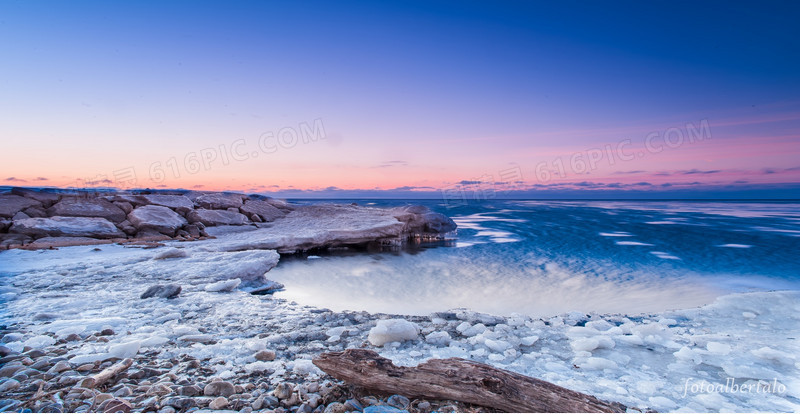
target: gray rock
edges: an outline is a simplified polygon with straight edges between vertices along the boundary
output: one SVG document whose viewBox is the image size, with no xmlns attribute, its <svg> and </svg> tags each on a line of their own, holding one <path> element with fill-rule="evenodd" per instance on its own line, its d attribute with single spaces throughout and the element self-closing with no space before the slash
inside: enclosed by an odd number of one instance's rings
<svg viewBox="0 0 800 414">
<path fill-rule="evenodd" d="M 229 382 L 225 381 L 218 381 L 207 384 L 204 390 L 204 396 L 216 396 L 229 397 L 235 393 L 235 389 L 234 385 Z"/>
<path fill-rule="evenodd" d="M 49 216 L 78 217 L 100 217 L 115 223 L 120 223 L 126 219 L 126 215 L 124 211 L 109 201 L 103 198 L 80 198 L 74 197 L 70 198 L 64 198 L 46 210 Z"/>
<path fill-rule="evenodd" d="M 125 234 L 117 228 L 114 224 L 103 218 L 85 217 L 53 217 L 49 218 L 32 218 L 14 221 L 8 232 L 13 233 L 22 234 L 36 238 L 51 236 L 57 237 L 62 236 L 82 237 L 105 238 L 124 238 Z"/>
<path fill-rule="evenodd" d="M 187 396 L 191 397 L 195 396 L 199 396 L 203 393 L 203 389 L 196 385 L 186 385 L 188 386 L 183 386 L 178 389 L 178 394 L 182 396 Z"/>
<path fill-rule="evenodd" d="M 351 411 L 362 412 L 364 409 L 361 403 L 356 399 L 347 399 L 344 404 L 347 411 Z"/>
<path fill-rule="evenodd" d="M 150 195 L 141 195 L 140 197 L 145 200 L 147 204 L 159 206 L 167 207 L 183 214 L 194 209 L 194 203 L 188 198 L 182 195 L 149 194 Z"/>
<path fill-rule="evenodd" d="M 134 392 L 127 386 L 123 386 L 123 387 L 113 393 L 114 398 L 115 397 L 121 397 L 119 398 L 131 396 Z"/>
<path fill-rule="evenodd" d="M 18 212 L 12 217 L 12 221 L 19 220 L 21 220 L 30 218 L 32 217 L 28 215 L 21 211 L 19 212 Z"/>
<path fill-rule="evenodd" d="M 280 400 L 284 400 L 288 399 L 292 396 L 293 390 L 293 386 L 288 383 L 279 383 L 273 392 L 273 395 Z"/>
<path fill-rule="evenodd" d="M 113 243 L 113 240 L 105 240 L 87 237 L 44 237 L 38 239 L 27 245 L 28 248 L 39 249 L 48 249 L 62 247 L 86 245 L 96 245 Z"/>
<path fill-rule="evenodd" d="M 271 222 L 286 215 L 285 212 L 277 208 L 267 201 L 257 200 L 247 200 L 239 210 L 246 215 L 252 215 L 254 214 L 261 218 L 264 222 Z"/>
<path fill-rule="evenodd" d="M 40 202 L 44 208 L 48 208 L 60 200 L 61 195 L 57 193 L 40 190 L 22 188 L 16 187 L 18 188 L 12 188 L 11 193 L 12 194 L 25 197 Z"/>
<path fill-rule="evenodd" d="M 186 219 L 168 207 L 149 205 L 136 208 L 128 216 L 128 221 L 139 231 L 150 229 L 169 236 L 174 236 L 178 229 L 187 223 Z"/>
<path fill-rule="evenodd" d="M 0 357 L 4 357 L 9 355 L 14 354 L 14 351 L 9 348 L 5 346 L 0 345 Z"/>
<path fill-rule="evenodd" d="M 275 360 L 276 356 L 276 352 L 269 350 L 262 350 L 257 352 L 254 356 L 255 359 L 259 361 L 271 361 Z"/>
<path fill-rule="evenodd" d="M 326 407 L 324 411 L 326 413 L 344 413 L 348 411 L 347 407 L 343 404 L 338 402 L 333 402 Z M 351 410 L 354 411 L 356 410 Z"/>
<path fill-rule="evenodd" d="M 181 286 L 173 284 L 166 285 L 154 285 L 148 288 L 140 297 L 142 299 L 153 297 L 157 297 L 169 299 L 177 297 L 181 291 Z"/>
<path fill-rule="evenodd" d="M 43 205 L 38 201 L 34 200 L 17 195 L 11 194 L 0 195 L 0 217 L 10 218 L 19 212 L 28 208 Z"/>
<path fill-rule="evenodd" d="M 0 383 L 0 394 L 3 393 L 16 390 L 16 389 L 20 388 L 20 382 L 14 379 L 8 379 Z"/>
<path fill-rule="evenodd" d="M 410 405 L 410 400 L 406 397 L 396 394 L 391 396 L 387 400 L 387 404 L 396 408 L 403 410 L 407 410 Z"/>
<path fill-rule="evenodd" d="M 23 209 L 23 213 L 24 213 L 30 217 L 48 217 L 47 213 L 45 209 L 41 207 L 35 206 L 36 207 L 31 207 L 24 210 Z"/>
<path fill-rule="evenodd" d="M 313 412 L 313 409 L 310 404 L 306 403 L 304 403 L 300 405 L 295 412 L 300 413 L 309 413 Z"/>
<path fill-rule="evenodd" d="M 228 406 L 228 402 L 227 398 L 221 396 L 217 398 L 216 398 L 209 403 L 209 408 L 212 410 L 220 410 Z"/>
<path fill-rule="evenodd" d="M 112 203 L 121 209 L 126 213 L 124 214 L 129 214 L 133 211 L 134 207 L 133 206 L 130 202 L 122 201 L 115 201 Z"/>
<path fill-rule="evenodd" d="M 10 227 L 12 223 L 11 220 L 5 219 L 0 219 L 0 232 L 4 232 Z"/>
<path fill-rule="evenodd" d="M 187 219 L 193 223 L 199 222 L 206 226 L 231 225 L 244 225 L 249 223 L 247 217 L 240 213 L 224 210 L 217 210 L 199 209 L 187 213 Z"/>
<path fill-rule="evenodd" d="M 243 205 L 244 196 L 240 194 L 222 193 L 208 193 L 200 196 L 195 199 L 195 203 L 199 205 L 200 207 L 208 209 L 215 209 L 224 210 L 230 208 L 235 208 L 237 209 Z"/>
</svg>

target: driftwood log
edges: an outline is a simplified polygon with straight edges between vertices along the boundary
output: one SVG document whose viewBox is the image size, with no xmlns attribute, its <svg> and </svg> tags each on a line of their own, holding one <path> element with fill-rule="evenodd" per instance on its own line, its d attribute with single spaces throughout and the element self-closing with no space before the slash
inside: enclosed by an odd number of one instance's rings
<svg viewBox="0 0 800 414">
<path fill-rule="evenodd" d="M 134 360 L 127 358 L 105 369 L 99 373 L 91 377 L 90 384 L 85 384 L 92 388 L 99 387 L 110 379 L 114 377 L 127 370 L 132 364 Z"/>
<path fill-rule="evenodd" d="M 592 396 L 567 389 L 548 382 L 461 358 L 433 359 L 414 367 L 397 367 L 388 359 L 381 357 L 374 351 L 362 349 L 350 349 L 343 352 L 332 352 L 322 354 L 312 362 L 326 373 L 340 380 L 366 389 L 384 393 L 395 393 L 414 398 L 447 399 L 489 407 L 509 412 L 626 412 L 626 407 L 622 404 L 605 402 Z"/>
</svg>

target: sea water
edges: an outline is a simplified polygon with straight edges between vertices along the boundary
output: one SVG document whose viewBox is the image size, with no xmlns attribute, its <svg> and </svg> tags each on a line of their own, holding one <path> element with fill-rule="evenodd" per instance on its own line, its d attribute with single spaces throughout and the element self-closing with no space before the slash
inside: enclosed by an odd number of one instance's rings
<svg viewBox="0 0 800 414">
<path fill-rule="evenodd" d="M 278 296 L 306 304 L 338 310 L 357 310 L 401 314 L 421 314 L 461 307 L 499 315 L 522 314 L 545 317 L 570 311 L 608 313 L 645 313 L 699 306 L 713 301 L 718 296 L 732 292 L 800 289 L 800 202 L 674 201 L 561 201 L 493 200 L 454 205 L 437 200 L 335 200 L 379 207 L 421 203 L 452 218 L 458 225 L 457 236 L 452 242 L 417 246 L 397 252 L 347 254 L 327 253 L 285 258 L 267 276 L 287 286 Z M 321 202 L 294 200 L 303 203 Z"/>
</svg>

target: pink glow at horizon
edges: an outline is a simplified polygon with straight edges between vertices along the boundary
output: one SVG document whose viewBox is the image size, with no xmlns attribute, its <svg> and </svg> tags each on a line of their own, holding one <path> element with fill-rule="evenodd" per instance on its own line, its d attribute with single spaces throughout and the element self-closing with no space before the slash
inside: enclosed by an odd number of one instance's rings
<svg viewBox="0 0 800 414">
<path fill-rule="evenodd" d="M 380 140 L 381 146 L 364 145 L 374 140 L 362 133 L 345 134 L 331 129 L 332 122 L 325 123 L 325 138 L 304 142 L 300 140 L 293 146 L 280 146 L 271 141 L 270 152 L 259 146 L 259 139 L 218 141 L 206 139 L 191 151 L 180 151 L 186 144 L 171 146 L 168 142 L 160 148 L 121 148 L 96 141 L 90 151 L 73 149 L 64 141 L 51 141 L 51 147 L 32 150 L 30 145 L 36 138 L 7 143 L 14 152 L 26 155 L 7 161 L 1 168 L 5 185 L 32 186 L 131 187 L 122 181 L 133 167 L 136 187 L 273 192 L 285 190 L 320 190 L 332 187 L 345 190 L 390 190 L 400 188 L 423 191 L 434 191 L 466 181 L 482 181 L 484 185 L 514 189 L 529 188 L 538 184 L 563 185 L 586 182 L 627 185 L 644 182 L 654 185 L 687 183 L 717 185 L 746 182 L 753 184 L 800 182 L 800 136 L 794 128 L 800 119 L 799 112 L 785 112 L 754 117 L 708 119 L 708 130 L 701 131 L 702 119 L 609 127 L 520 132 L 511 135 L 442 137 L 421 135 L 406 141 L 419 150 L 403 148 L 404 141 Z M 684 137 L 684 142 L 667 145 L 663 135 L 670 129 Z M 709 135 L 690 143 L 687 125 Z M 514 176 L 515 183 L 499 184 L 503 170 Z M 542 170 L 550 173 L 548 180 L 542 180 Z M 190 174 L 187 170 L 192 167 L 200 171 Z M 242 156 L 237 162 L 233 151 Z M 162 176 L 164 181 L 150 180 Z"/>
</svg>

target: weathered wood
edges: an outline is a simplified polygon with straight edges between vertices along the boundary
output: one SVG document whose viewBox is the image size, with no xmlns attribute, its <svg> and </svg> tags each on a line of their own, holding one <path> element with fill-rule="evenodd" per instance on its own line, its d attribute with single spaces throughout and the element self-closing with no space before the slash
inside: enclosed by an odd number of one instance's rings
<svg viewBox="0 0 800 414">
<path fill-rule="evenodd" d="M 93 379 L 91 386 L 92 388 L 100 386 L 110 379 L 121 373 L 125 371 L 132 365 L 133 361 L 131 358 L 127 358 L 105 369 L 99 373 L 89 378 Z"/>
<path fill-rule="evenodd" d="M 343 352 L 332 352 L 322 354 L 312 362 L 322 370 L 335 378 L 366 389 L 386 393 L 396 393 L 412 398 L 448 399 L 490 407 L 509 412 L 626 412 L 626 407 L 622 404 L 605 402 L 592 396 L 567 389 L 548 382 L 461 358 L 433 359 L 414 367 L 399 367 L 371 350 L 350 349 Z"/>
</svg>

